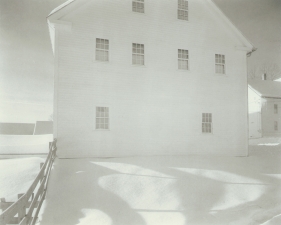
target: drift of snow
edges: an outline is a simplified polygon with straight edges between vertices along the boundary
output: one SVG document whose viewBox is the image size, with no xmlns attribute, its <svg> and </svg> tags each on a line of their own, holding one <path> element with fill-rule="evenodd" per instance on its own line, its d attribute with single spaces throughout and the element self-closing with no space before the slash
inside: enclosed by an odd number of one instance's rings
<svg viewBox="0 0 281 225">
<path fill-rule="evenodd" d="M 40 163 L 42 163 L 46 160 L 44 158 L 34 157 L 29 158 L 7 159 L 0 160 L 0 198 L 4 198 L 8 201 L 12 201 L 13 202 L 17 200 L 17 194 L 25 193 L 32 183 L 39 172 L 40 168 Z"/>
<path fill-rule="evenodd" d="M 115 158 L 63 159 L 56 159 L 50 180 L 44 208 L 41 213 L 40 225 L 72 224 L 83 225 L 89 224 L 110 225 L 168 225 L 172 224 L 181 225 L 189 224 L 238 225 L 250 224 L 255 225 L 262 224 L 267 225 L 280 224 L 281 204 L 281 168 L 280 164 L 281 154 L 281 145 L 264 145 L 268 143 L 280 143 L 278 138 L 267 138 L 263 139 L 250 141 L 250 150 L 249 157 L 207 156 L 166 156 Z"/>
<path fill-rule="evenodd" d="M 0 135 L 0 154 L 10 155 L 15 154 L 19 155 L 20 154 L 37 154 L 48 153 L 49 149 L 49 142 L 53 141 L 53 136 L 52 134 L 50 134 L 45 135 Z"/>
</svg>

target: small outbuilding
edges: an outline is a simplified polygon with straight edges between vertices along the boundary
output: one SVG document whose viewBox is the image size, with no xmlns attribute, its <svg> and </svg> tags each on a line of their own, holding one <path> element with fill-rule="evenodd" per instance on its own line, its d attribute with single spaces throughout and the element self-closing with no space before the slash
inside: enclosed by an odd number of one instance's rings
<svg viewBox="0 0 281 225">
<path fill-rule="evenodd" d="M 281 83 L 273 81 L 265 80 L 249 80 L 248 91 L 249 113 L 249 138 L 258 138 L 268 136 L 281 136 Z"/>
</svg>

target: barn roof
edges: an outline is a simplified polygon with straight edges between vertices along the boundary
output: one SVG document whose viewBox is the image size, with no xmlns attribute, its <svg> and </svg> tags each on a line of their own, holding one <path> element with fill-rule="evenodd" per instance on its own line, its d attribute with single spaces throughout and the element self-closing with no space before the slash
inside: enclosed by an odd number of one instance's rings
<svg viewBox="0 0 281 225">
<path fill-rule="evenodd" d="M 281 84 L 280 82 L 265 80 L 250 80 L 249 83 L 249 87 L 251 88 L 262 97 L 275 98 L 281 98 Z"/>
</svg>

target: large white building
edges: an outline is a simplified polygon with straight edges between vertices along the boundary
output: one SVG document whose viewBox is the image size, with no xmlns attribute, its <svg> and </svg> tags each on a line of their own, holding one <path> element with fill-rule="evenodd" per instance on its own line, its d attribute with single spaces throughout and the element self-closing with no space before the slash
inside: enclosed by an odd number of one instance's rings
<svg viewBox="0 0 281 225">
<path fill-rule="evenodd" d="M 71 0 L 53 10 L 48 17 L 48 21 L 55 61 L 54 126 L 54 134 L 58 141 L 58 156 L 62 158 L 150 155 L 222 154 L 240 156 L 248 155 L 247 98 L 247 55 L 253 51 L 253 46 L 226 17 L 211 0 L 152 0 Z"/>
</svg>

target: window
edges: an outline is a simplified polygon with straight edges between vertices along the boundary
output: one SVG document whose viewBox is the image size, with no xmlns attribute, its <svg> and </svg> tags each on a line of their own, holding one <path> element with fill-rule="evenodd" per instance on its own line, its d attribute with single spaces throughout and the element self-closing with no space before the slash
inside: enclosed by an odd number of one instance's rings
<svg viewBox="0 0 281 225">
<path fill-rule="evenodd" d="M 202 133 L 212 133 L 212 114 L 210 113 L 202 113 Z"/>
<path fill-rule="evenodd" d="M 178 69 L 187 70 L 188 70 L 188 50 L 178 49 Z"/>
<path fill-rule="evenodd" d="M 109 108 L 107 107 L 96 107 L 96 129 L 109 129 Z"/>
<path fill-rule="evenodd" d="M 278 105 L 276 104 L 274 104 L 274 114 L 278 114 Z"/>
<path fill-rule="evenodd" d="M 144 0 L 133 0 L 132 5 L 132 10 L 135 12 L 144 13 Z"/>
<path fill-rule="evenodd" d="M 215 68 L 216 73 L 221 74 L 225 74 L 225 56 L 220 54 L 215 54 L 215 64 L 216 70 Z"/>
<path fill-rule="evenodd" d="M 184 20 L 188 21 L 188 1 L 184 0 L 178 0 L 178 19 Z"/>
<path fill-rule="evenodd" d="M 109 61 L 109 40 L 97 38 L 96 41 L 96 60 L 101 61 Z"/>
<path fill-rule="evenodd" d="M 133 65 L 144 65 L 144 45 L 142 44 L 133 43 L 132 46 L 133 49 L 132 62 Z"/>
</svg>

